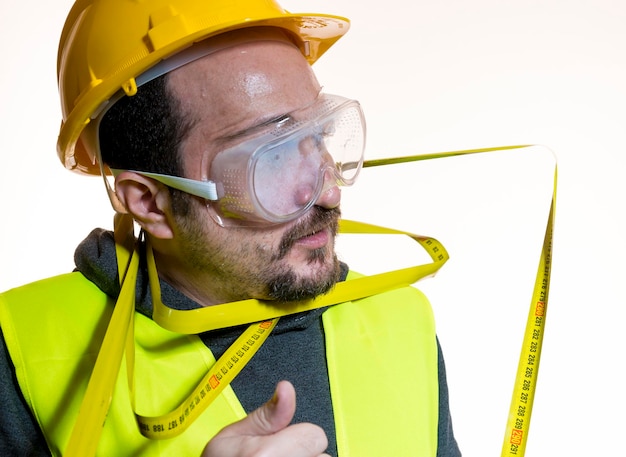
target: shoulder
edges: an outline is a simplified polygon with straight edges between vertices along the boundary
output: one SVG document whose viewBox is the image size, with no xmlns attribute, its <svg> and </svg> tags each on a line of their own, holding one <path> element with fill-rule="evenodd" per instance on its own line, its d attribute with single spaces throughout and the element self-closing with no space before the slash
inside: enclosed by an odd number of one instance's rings
<svg viewBox="0 0 626 457">
<path fill-rule="evenodd" d="M 80 273 L 75 272 L 49 278 L 19 287 L 0 294 L 0 323 L 5 341 L 10 348 L 16 344 L 27 344 L 31 341 L 43 341 L 47 338 L 53 341 L 61 335 L 73 334 L 77 337 L 86 333 L 93 332 L 108 320 L 113 308 L 110 298 Z"/>
<path fill-rule="evenodd" d="M 2 310 L 9 309 L 14 312 L 26 307 L 32 312 L 39 308 L 45 309 L 58 304 L 83 303 L 107 303 L 107 296 L 79 272 L 74 272 L 41 280 L 0 293 L 0 316 L 2 316 Z"/>
<path fill-rule="evenodd" d="M 73 292 L 83 293 L 90 292 L 94 293 L 98 289 L 95 285 L 79 272 L 72 272 L 44 279 L 11 289 L 0 294 L 0 299 L 4 301 L 10 301 L 18 299 L 23 299 L 34 298 L 43 295 L 50 297 L 56 297 L 62 295 L 67 296 L 68 292 L 72 296 Z"/>
</svg>

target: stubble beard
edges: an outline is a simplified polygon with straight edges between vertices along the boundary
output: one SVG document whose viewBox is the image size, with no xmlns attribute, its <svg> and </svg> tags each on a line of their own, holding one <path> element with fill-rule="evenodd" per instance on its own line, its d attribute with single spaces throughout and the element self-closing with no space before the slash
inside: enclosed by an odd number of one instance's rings
<svg viewBox="0 0 626 457">
<path fill-rule="evenodd" d="M 276 252 L 263 262 L 257 270 L 242 274 L 238 265 L 245 264 L 246 258 L 251 253 L 240 253 L 239 263 L 231 263 L 229 267 L 216 269 L 214 261 L 217 253 L 206 252 L 206 233 L 201 227 L 201 218 L 197 218 L 198 213 L 187 216 L 184 224 L 187 239 L 185 253 L 187 260 L 197 268 L 217 273 L 216 281 L 233 281 L 231 301 L 252 298 L 275 300 L 281 302 L 290 302 L 311 299 L 330 291 L 341 277 L 341 267 L 334 248 L 334 242 L 338 231 L 340 212 L 338 208 L 329 209 L 314 206 L 305 217 L 284 234 Z M 328 229 L 331 241 L 327 246 L 309 251 L 306 260 L 311 272 L 308 276 L 301 276 L 289 265 L 282 261 L 291 251 L 298 239 L 324 229 Z"/>
<path fill-rule="evenodd" d="M 277 254 L 273 260 L 278 261 L 286 257 L 298 239 L 325 228 L 329 230 L 332 242 L 329 246 L 309 251 L 306 261 L 312 268 L 318 267 L 315 273 L 307 277 L 299 277 L 293 268 L 286 267 L 281 268 L 273 274 L 267 284 L 267 293 L 271 299 L 282 302 L 300 301 L 317 297 L 330 291 L 340 278 L 341 272 L 341 267 L 334 249 L 334 243 L 338 230 L 338 224 L 340 216 L 339 208 L 328 209 L 316 206 L 312 208 L 307 218 L 295 226 L 284 235 Z"/>
</svg>

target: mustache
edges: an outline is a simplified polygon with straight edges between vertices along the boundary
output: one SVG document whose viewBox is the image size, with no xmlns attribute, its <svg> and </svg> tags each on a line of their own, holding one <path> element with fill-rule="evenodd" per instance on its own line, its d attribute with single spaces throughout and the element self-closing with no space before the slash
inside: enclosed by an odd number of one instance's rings
<svg viewBox="0 0 626 457">
<path fill-rule="evenodd" d="M 285 234 L 282 239 L 276 256 L 276 260 L 284 258 L 299 238 L 311 235 L 327 228 L 330 229 L 332 237 L 337 235 L 339 227 L 339 220 L 341 216 L 341 212 L 339 208 L 326 208 L 318 206 L 313 206 L 307 215 L 289 230 Z"/>
</svg>

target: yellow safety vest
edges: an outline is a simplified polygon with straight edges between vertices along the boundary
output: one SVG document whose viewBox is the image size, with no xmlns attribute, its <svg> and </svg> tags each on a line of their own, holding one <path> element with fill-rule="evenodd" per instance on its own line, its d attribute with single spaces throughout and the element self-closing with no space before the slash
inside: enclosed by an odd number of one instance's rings
<svg viewBox="0 0 626 457">
<path fill-rule="evenodd" d="M 410 286 L 375 296 L 330 307 L 322 316 L 326 343 L 327 362 L 336 428 L 339 457 L 436 457 L 438 429 L 438 370 L 435 331 L 431 307 L 422 293 Z M 31 284 L 0 294 L 0 322 L 22 393 L 40 426 L 53 456 L 61 456 L 69 438 L 113 308 L 111 300 L 80 273 L 70 273 Z M 162 328 L 143 315 L 135 313 L 136 412 L 143 415 L 160 415 L 174 409 L 193 389 L 216 359 L 198 337 L 173 333 Z M 98 446 L 98 456 L 199 456 L 206 443 L 223 427 L 244 417 L 245 412 L 231 388 L 227 388 L 185 433 L 168 440 L 149 440 L 139 433 L 130 401 L 125 364 L 123 361 L 107 420 Z"/>
</svg>

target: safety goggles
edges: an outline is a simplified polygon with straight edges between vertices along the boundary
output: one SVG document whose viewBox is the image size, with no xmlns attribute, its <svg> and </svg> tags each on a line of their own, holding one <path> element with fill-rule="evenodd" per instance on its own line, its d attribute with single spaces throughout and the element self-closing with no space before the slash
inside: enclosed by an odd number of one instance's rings
<svg viewBox="0 0 626 457">
<path fill-rule="evenodd" d="M 262 127 L 260 133 L 218 153 L 211 162 L 207 180 L 202 181 L 146 172 L 137 172 L 179 190 L 208 200 L 214 219 L 222 226 L 246 225 L 250 223 L 285 223 L 296 219 L 310 209 L 324 192 L 335 186 L 351 186 L 356 179 L 363 164 L 365 141 L 365 121 L 359 103 L 339 96 L 321 93 L 311 105 L 275 119 Z"/>
</svg>

